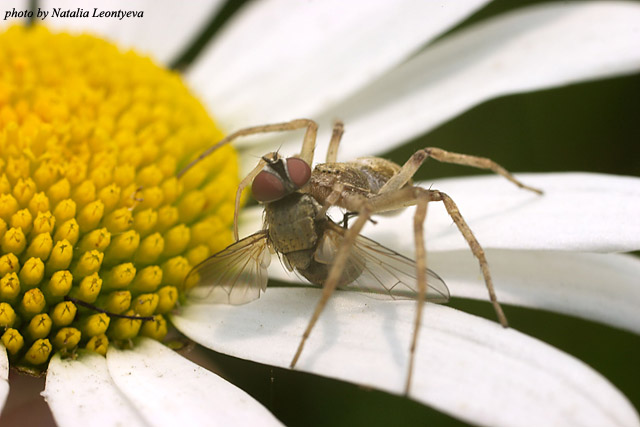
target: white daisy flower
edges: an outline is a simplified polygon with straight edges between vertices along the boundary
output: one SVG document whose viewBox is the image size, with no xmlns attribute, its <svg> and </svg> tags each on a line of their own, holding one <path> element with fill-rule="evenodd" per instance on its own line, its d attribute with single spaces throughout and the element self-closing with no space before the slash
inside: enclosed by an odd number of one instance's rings
<svg viewBox="0 0 640 427">
<path fill-rule="evenodd" d="M 182 279 L 190 267 L 230 242 L 231 202 L 239 174 L 254 166 L 257 157 L 276 148 L 289 155 L 300 150 L 300 135 L 238 140 L 239 172 L 231 147 L 206 161 L 179 183 L 174 179 L 177 168 L 218 138 L 242 127 L 308 117 L 320 123 L 316 160 L 322 159 L 335 117 L 347 124 L 339 159 L 388 153 L 489 99 L 640 71 L 640 6 L 634 2 L 550 3 L 516 9 L 484 19 L 490 2 L 477 0 L 440 3 L 419 1 L 301 2 L 270 0 L 250 2 L 240 7 L 182 73 L 189 87 L 202 101 L 216 126 L 176 77 L 134 53 L 122 53 L 93 37 L 55 36 L 56 31 L 89 32 L 169 66 L 198 37 L 221 7 L 221 2 L 111 1 L 89 6 L 84 1 L 40 0 L 31 19 L 47 28 L 24 30 L 27 1 L 6 2 L 0 48 L 0 90 L 0 324 L 5 327 L 0 355 L 1 401 L 9 394 L 8 365 L 47 369 L 44 397 L 58 425 L 173 425 L 179 423 L 272 424 L 289 421 L 274 408 L 272 414 L 242 389 L 162 346 L 169 322 L 190 339 L 219 353 L 287 369 L 321 291 L 316 289 L 275 287 L 245 306 L 205 305 L 186 300 L 175 306 Z M 518 178 L 545 191 L 544 197 L 520 191 L 497 177 L 486 176 L 423 182 L 451 194 L 486 252 L 500 302 L 574 315 L 638 334 L 640 260 L 627 253 L 640 249 L 640 178 L 590 173 L 519 174 Z M 484 425 L 640 425 L 637 411 L 622 391 L 582 361 L 521 332 L 447 306 L 427 305 L 422 322 L 412 389 L 408 398 L 469 423 Z M 415 307 L 411 301 L 378 301 L 356 293 L 335 292 L 313 333 L 296 369 L 402 395 Z M 444 278 L 453 296 L 486 300 L 486 291 L 472 255 L 441 207 L 431 204 L 427 225 L 428 264 Z M 413 246 L 410 210 L 367 227 L 363 233 L 384 245 L 411 256 Z M 103 317 L 78 305 L 90 299 L 84 287 L 99 281 L 103 289 L 90 300 L 111 313 L 155 317 L 154 322 Z M 241 235 L 259 230 L 261 210 L 257 206 L 243 210 Z M 0 421 L 14 420 L 20 405 L 10 398 Z M 292 280 L 274 261 L 270 277 Z M 135 341 L 130 349 L 104 343 Z M 119 10 L 144 12 L 120 19 Z M 17 375 L 11 393 L 22 387 Z M 481 146 L 473 154 L 486 155 Z"/>
</svg>

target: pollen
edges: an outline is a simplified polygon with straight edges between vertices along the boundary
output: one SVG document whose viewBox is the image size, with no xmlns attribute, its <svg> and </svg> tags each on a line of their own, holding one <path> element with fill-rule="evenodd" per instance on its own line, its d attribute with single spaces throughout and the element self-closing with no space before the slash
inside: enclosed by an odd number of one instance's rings
<svg viewBox="0 0 640 427">
<path fill-rule="evenodd" d="M 176 173 L 204 150 L 224 136 L 178 75 L 133 52 L 123 52 L 114 45 L 89 35 L 55 34 L 39 26 L 28 28 L 12 27 L 0 34 L 0 248 L 0 313 L 1 339 L 14 366 L 45 370 L 50 357 L 57 352 L 69 357 L 82 348 L 104 355 L 110 345 L 123 346 L 139 335 L 162 341 L 171 327 L 169 316 L 181 299 L 184 279 L 193 266 L 232 241 L 230 209 L 238 182 L 237 154 L 229 145 L 221 149 L 178 179 Z"/>
</svg>

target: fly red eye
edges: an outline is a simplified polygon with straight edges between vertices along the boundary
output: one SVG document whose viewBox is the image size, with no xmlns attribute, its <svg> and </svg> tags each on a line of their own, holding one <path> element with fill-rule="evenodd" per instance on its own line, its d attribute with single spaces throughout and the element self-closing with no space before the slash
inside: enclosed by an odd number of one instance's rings
<svg viewBox="0 0 640 427">
<path fill-rule="evenodd" d="M 276 175 L 262 170 L 254 179 L 252 185 L 252 192 L 255 199 L 260 202 L 268 202 L 278 200 L 286 195 L 285 189 L 282 181 Z"/>
<path fill-rule="evenodd" d="M 311 170 L 309 165 L 303 160 L 295 157 L 287 158 L 287 168 L 289 176 L 294 185 L 298 188 L 303 187 L 309 181 L 311 174 Z"/>
</svg>

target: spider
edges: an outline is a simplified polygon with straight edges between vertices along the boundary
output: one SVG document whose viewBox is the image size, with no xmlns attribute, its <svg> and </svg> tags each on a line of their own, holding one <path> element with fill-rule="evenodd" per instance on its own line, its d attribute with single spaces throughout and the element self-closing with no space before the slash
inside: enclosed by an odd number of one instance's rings
<svg viewBox="0 0 640 427">
<path fill-rule="evenodd" d="M 443 280 L 426 266 L 423 226 L 429 202 L 442 202 L 479 263 L 492 305 L 502 326 L 508 326 L 506 317 L 497 299 L 485 254 L 454 202 L 448 195 L 438 190 L 414 186 L 411 180 L 417 169 L 429 158 L 444 162 L 490 170 L 504 177 L 519 187 L 542 195 L 542 191 L 523 184 L 505 169 L 490 159 L 451 152 L 431 147 L 419 150 L 402 166 L 382 158 L 367 157 L 348 162 L 337 162 L 337 152 L 344 130 L 343 123 L 338 121 L 334 125 L 325 162 L 311 169 L 316 141 L 318 126 L 312 119 L 299 119 L 288 122 L 251 127 L 236 131 L 209 148 L 179 172 L 178 177 L 183 176 L 190 168 L 222 146 L 240 137 L 255 134 L 306 129 L 300 154 L 286 159 L 274 151 L 262 157 L 255 168 L 241 181 L 237 189 L 234 217 L 234 235 L 236 242 L 194 267 L 185 280 L 185 286 L 197 297 L 213 302 L 242 304 L 258 298 L 267 285 L 267 270 L 271 253 L 277 253 L 288 271 L 294 270 L 316 285 L 322 286 L 322 293 L 290 365 L 293 369 L 300 357 L 306 341 L 335 288 L 356 289 L 393 298 L 410 298 L 418 300 L 404 394 L 410 391 L 419 326 L 422 318 L 423 301 L 448 302 L 449 292 Z M 415 262 L 359 234 L 365 224 L 374 214 L 401 209 L 412 205 L 417 206 L 414 218 Z M 255 200 L 264 204 L 265 212 L 263 229 L 239 241 L 238 234 L 238 215 L 240 194 L 250 183 Z M 331 206 L 343 208 L 347 213 L 343 227 L 335 223 L 326 215 Z M 348 214 L 357 216 L 349 228 L 345 227 Z"/>
</svg>

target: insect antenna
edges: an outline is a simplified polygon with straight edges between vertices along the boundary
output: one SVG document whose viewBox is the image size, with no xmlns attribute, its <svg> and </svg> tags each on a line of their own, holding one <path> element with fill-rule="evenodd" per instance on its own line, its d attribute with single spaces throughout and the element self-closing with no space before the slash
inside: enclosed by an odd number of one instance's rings
<svg viewBox="0 0 640 427">
<path fill-rule="evenodd" d="M 109 311 L 100 308 L 92 304 L 69 296 L 65 296 L 64 299 L 65 301 L 69 301 L 77 305 L 93 310 L 97 312 L 106 314 L 111 317 L 121 318 L 133 320 L 151 321 L 155 320 L 153 316 L 126 315 L 113 313 Z"/>
</svg>

